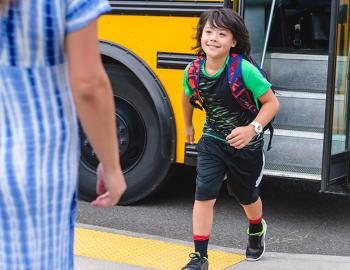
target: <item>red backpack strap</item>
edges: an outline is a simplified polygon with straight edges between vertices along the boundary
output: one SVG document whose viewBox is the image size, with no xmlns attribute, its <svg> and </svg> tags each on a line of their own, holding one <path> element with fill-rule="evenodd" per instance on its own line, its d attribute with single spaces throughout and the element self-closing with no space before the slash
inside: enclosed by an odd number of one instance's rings
<svg viewBox="0 0 350 270">
<path fill-rule="evenodd" d="M 231 54 L 230 59 L 228 65 L 228 77 L 229 83 L 231 87 L 231 92 L 234 97 L 240 105 L 244 109 L 248 110 L 255 115 L 259 112 L 256 106 L 252 95 L 250 91 L 246 87 L 243 80 L 241 67 L 242 61 L 242 55 L 236 54 Z"/>
<path fill-rule="evenodd" d="M 198 58 L 191 62 L 189 67 L 187 71 L 187 79 L 190 87 L 193 92 L 194 95 L 200 100 L 201 100 L 198 89 L 201 69 L 202 64 L 205 59 L 204 57 L 198 57 Z"/>
</svg>

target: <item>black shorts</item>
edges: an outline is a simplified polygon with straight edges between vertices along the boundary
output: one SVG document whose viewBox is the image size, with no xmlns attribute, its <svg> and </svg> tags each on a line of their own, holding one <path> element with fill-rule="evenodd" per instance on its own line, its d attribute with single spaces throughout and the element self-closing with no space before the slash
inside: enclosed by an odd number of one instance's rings
<svg viewBox="0 0 350 270">
<path fill-rule="evenodd" d="M 198 155 L 197 162 L 197 169 L 196 190 L 195 199 L 200 201 L 216 199 L 220 191 L 224 178 L 226 172 L 227 176 L 227 186 L 230 194 L 235 196 L 240 204 L 247 205 L 255 202 L 259 197 L 259 188 L 263 174 L 264 162 L 264 154 L 262 150 L 235 149 L 228 144 L 217 139 L 207 136 L 203 136 L 200 140 L 197 146 Z"/>
</svg>

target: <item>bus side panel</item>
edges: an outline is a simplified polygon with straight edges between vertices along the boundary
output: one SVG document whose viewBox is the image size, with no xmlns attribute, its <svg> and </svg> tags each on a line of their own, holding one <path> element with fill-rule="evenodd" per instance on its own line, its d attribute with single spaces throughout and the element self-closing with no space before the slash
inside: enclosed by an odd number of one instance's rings
<svg viewBox="0 0 350 270">
<path fill-rule="evenodd" d="M 175 69 L 157 69 L 157 52 L 186 53 L 192 54 L 196 53 L 191 48 L 196 44 L 193 38 L 198 18 L 194 17 L 149 16 L 136 16 L 108 15 L 102 17 L 99 21 L 99 38 L 103 40 L 114 42 L 127 48 L 143 60 L 155 73 L 160 80 L 170 100 L 174 112 L 176 129 L 176 163 L 184 163 L 184 146 L 185 142 L 182 107 L 181 105 L 183 70 Z M 197 142 L 201 135 L 203 123 L 205 118 L 205 114 L 196 110 L 193 116 L 196 133 L 195 137 Z"/>
</svg>

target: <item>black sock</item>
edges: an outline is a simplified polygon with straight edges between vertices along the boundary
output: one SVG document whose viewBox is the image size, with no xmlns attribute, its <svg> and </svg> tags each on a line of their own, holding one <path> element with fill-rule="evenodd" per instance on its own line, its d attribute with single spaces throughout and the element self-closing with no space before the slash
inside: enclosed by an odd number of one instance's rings
<svg viewBox="0 0 350 270">
<path fill-rule="evenodd" d="M 202 258 L 203 257 L 209 258 L 208 257 L 208 256 L 207 252 L 209 239 L 205 239 L 207 240 L 194 240 L 195 250 L 195 252 L 199 252 Z"/>
<path fill-rule="evenodd" d="M 259 223 L 255 224 L 250 223 L 249 226 L 249 233 L 251 233 L 252 234 L 261 232 L 263 229 L 262 222 L 260 221 Z"/>
</svg>

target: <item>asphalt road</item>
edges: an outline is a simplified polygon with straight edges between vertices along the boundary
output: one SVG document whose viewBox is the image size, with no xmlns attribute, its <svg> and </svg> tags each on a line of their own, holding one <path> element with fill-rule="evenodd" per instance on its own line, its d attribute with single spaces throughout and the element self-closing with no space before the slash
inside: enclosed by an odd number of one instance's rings
<svg viewBox="0 0 350 270">
<path fill-rule="evenodd" d="M 264 205 L 264 216 L 268 224 L 267 251 L 276 252 L 350 256 L 350 197 L 329 195 L 318 193 L 318 184 L 302 184 L 298 182 L 289 182 L 273 179 L 264 179 L 261 194 Z M 181 240 L 191 241 L 191 213 L 192 209 L 195 175 L 195 168 L 180 166 L 171 181 L 164 190 L 137 204 L 129 206 L 118 206 L 112 209 L 92 209 L 87 202 L 79 201 L 77 213 L 77 222 L 82 223 L 101 226 Z M 246 233 L 247 221 L 239 204 L 227 194 L 224 187 L 215 207 L 215 220 L 210 243 L 220 246 L 241 249 L 245 249 L 247 238 Z"/>
</svg>

